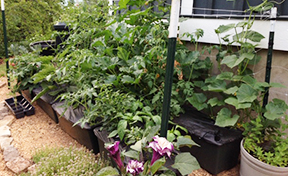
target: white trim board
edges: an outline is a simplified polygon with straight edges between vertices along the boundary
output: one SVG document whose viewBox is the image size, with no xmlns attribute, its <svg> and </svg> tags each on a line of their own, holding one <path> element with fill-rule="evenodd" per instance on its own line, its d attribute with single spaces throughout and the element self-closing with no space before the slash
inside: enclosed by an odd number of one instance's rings
<svg viewBox="0 0 288 176">
<path fill-rule="evenodd" d="M 199 28 L 204 30 L 204 36 L 197 41 L 199 42 L 217 44 L 219 44 L 219 41 L 217 35 L 214 30 L 220 26 L 220 25 L 224 25 L 233 23 L 237 23 L 244 20 L 232 19 L 219 19 L 191 18 L 180 23 L 180 30 L 179 32 L 181 40 L 189 40 L 188 38 L 184 37 L 182 37 L 183 33 L 187 32 L 191 33 L 195 32 Z M 288 51 L 288 22 L 286 21 L 276 21 L 275 28 L 274 44 L 273 49 L 277 50 Z M 268 44 L 270 28 L 270 23 L 269 19 L 268 21 L 255 20 L 252 29 L 260 33 L 265 37 L 261 42 L 258 47 L 259 48 L 263 48 L 267 49 L 268 48 Z M 228 32 L 226 34 L 234 32 L 232 30 Z"/>
</svg>

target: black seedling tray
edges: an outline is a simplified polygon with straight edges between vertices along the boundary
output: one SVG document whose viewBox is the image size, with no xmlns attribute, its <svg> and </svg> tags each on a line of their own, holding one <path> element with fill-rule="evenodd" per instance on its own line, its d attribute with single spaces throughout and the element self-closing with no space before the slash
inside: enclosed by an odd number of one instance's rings
<svg viewBox="0 0 288 176">
<path fill-rule="evenodd" d="M 15 97 L 9 98 L 10 99 L 5 99 L 5 102 L 6 104 L 15 116 L 17 118 L 21 118 L 25 116 L 25 115 L 28 116 L 35 114 L 35 108 L 31 105 L 29 101 L 21 95 L 20 95 L 16 97 L 17 102 L 16 100 L 15 102 Z"/>
</svg>

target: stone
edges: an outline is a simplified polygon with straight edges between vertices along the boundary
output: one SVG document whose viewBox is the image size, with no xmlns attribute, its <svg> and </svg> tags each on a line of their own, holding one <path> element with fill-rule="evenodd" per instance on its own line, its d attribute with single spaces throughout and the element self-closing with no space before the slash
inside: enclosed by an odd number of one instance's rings
<svg viewBox="0 0 288 176">
<path fill-rule="evenodd" d="M 5 106 L 4 107 L 0 107 L 0 114 L 2 115 L 4 113 L 8 113 L 9 112 L 9 108 Z"/>
<path fill-rule="evenodd" d="M 0 144 L 1 150 L 5 150 L 4 149 L 9 147 L 9 145 L 10 147 L 13 140 L 13 138 L 11 137 L 0 137 Z"/>
<path fill-rule="evenodd" d="M 7 162 L 6 165 L 10 170 L 17 174 L 19 174 L 24 171 L 26 171 L 29 166 L 31 165 L 30 162 L 29 160 L 28 162 L 28 160 L 24 158 L 19 156 L 20 157 L 15 158 L 14 160 L 10 161 Z"/>
<path fill-rule="evenodd" d="M 10 128 L 7 126 L 0 126 L 0 137 L 10 137 L 11 135 Z"/>
<path fill-rule="evenodd" d="M 0 127 L 3 126 L 9 126 L 16 120 L 14 116 L 10 115 L 7 116 L 6 116 L 1 120 L 0 121 Z"/>
<path fill-rule="evenodd" d="M 2 107 L 6 107 L 5 101 L 1 101 L 0 104 L 0 109 Z"/>
<path fill-rule="evenodd" d="M 3 152 L 3 155 L 4 159 L 6 162 L 15 160 L 17 158 L 20 156 L 18 151 L 15 147 L 11 146 L 10 146 L 6 148 L 5 148 Z"/>
<path fill-rule="evenodd" d="M 0 81 L 0 88 L 4 87 L 6 84 L 6 82 L 4 82 Z"/>
<path fill-rule="evenodd" d="M 6 113 L 2 113 L 0 117 L 0 120 L 9 115 L 11 113 L 8 112 Z"/>
<path fill-rule="evenodd" d="M 28 168 L 28 172 L 32 173 L 31 174 L 31 175 L 35 175 L 36 173 L 36 166 L 38 165 L 34 164 L 29 167 Z"/>
</svg>

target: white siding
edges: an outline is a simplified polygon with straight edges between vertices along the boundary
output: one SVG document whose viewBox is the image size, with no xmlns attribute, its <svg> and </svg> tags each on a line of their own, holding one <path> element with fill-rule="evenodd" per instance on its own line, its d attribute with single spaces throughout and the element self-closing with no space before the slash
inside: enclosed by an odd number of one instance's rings
<svg viewBox="0 0 288 176">
<path fill-rule="evenodd" d="M 180 32 L 179 30 L 180 38 L 183 40 L 188 40 L 187 38 L 183 37 L 181 37 L 183 33 L 187 32 L 191 33 L 196 31 L 195 30 L 199 28 L 204 30 L 204 36 L 198 40 L 200 41 L 198 42 L 217 44 L 219 43 L 218 37 L 214 31 L 218 26 L 233 23 L 237 23 L 241 21 L 242 20 L 230 19 L 219 19 L 191 18 L 187 20 L 180 23 Z M 288 21 L 276 21 L 275 30 L 274 45 L 273 49 L 278 50 L 288 51 Z M 262 34 L 266 38 L 261 41 L 259 48 L 266 48 L 268 47 L 268 43 L 270 27 L 270 20 L 266 21 L 256 20 L 253 25 L 252 30 L 254 30 Z M 231 33 L 234 31 L 230 31 L 227 33 Z"/>
</svg>

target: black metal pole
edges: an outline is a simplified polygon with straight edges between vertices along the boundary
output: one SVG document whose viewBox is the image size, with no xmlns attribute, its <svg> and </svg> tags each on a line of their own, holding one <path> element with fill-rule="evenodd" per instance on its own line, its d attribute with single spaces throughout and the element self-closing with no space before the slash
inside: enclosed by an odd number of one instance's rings
<svg viewBox="0 0 288 176">
<path fill-rule="evenodd" d="M 265 78 L 265 82 L 270 83 L 271 68 L 272 62 L 273 45 L 274 43 L 274 31 L 272 32 L 270 32 L 269 35 L 268 51 L 267 58 L 266 69 Z M 269 92 L 269 88 L 266 87 L 265 90 L 265 94 L 263 100 L 263 107 L 265 107 L 266 106 L 268 102 Z"/>
<path fill-rule="evenodd" d="M 265 78 L 265 82 L 270 83 L 271 69 L 272 61 L 272 57 L 274 41 L 274 35 L 276 19 L 277 9 L 278 8 L 274 7 L 271 10 L 270 19 L 271 27 L 269 35 L 268 49 L 267 58 L 266 69 Z M 264 109 L 268 102 L 269 92 L 269 88 L 265 88 L 265 92 L 262 106 Z"/>
<path fill-rule="evenodd" d="M 4 0 L 2 0 L 1 2 L 2 18 L 3 22 L 3 26 L 4 42 L 5 51 L 6 65 L 6 70 L 8 85 L 8 87 L 10 87 L 10 83 L 9 68 L 9 63 L 8 48 L 8 41 L 7 39 L 6 24 L 5 12 L 4 5 Z"/>
<path fill-rule="evenodd" d="M 172 88 L 173 78 L 174 66 L 176 42 L 176 38 L 169 38 L 168 41 L 168 55 L 166 63 L 165 85 L 164 90 L 164 98 L 163 102 L 161 127 L 160 136 L 165 137 L 167 136 L 168 125 L 170 109 L 171 94 Z"/>
<path fill-rule="evenodd" d="M 168 124 L 170 116 L 169 117 L 170 109 L 171 94 L 173 79 L 174 63 L 175 57 L 176 45 L 178 26 L 179 20 L 180 4 L 180 0 L 173 0 L 171 3 L 170 23 L 169 30 L 168 49 L 166 65 L 165 83 L 164 92 L 164 96 L 162 112 L 161 128 L 160 132 L 160 136 L 163 137 L 167 137 Z"/>
</svg>

